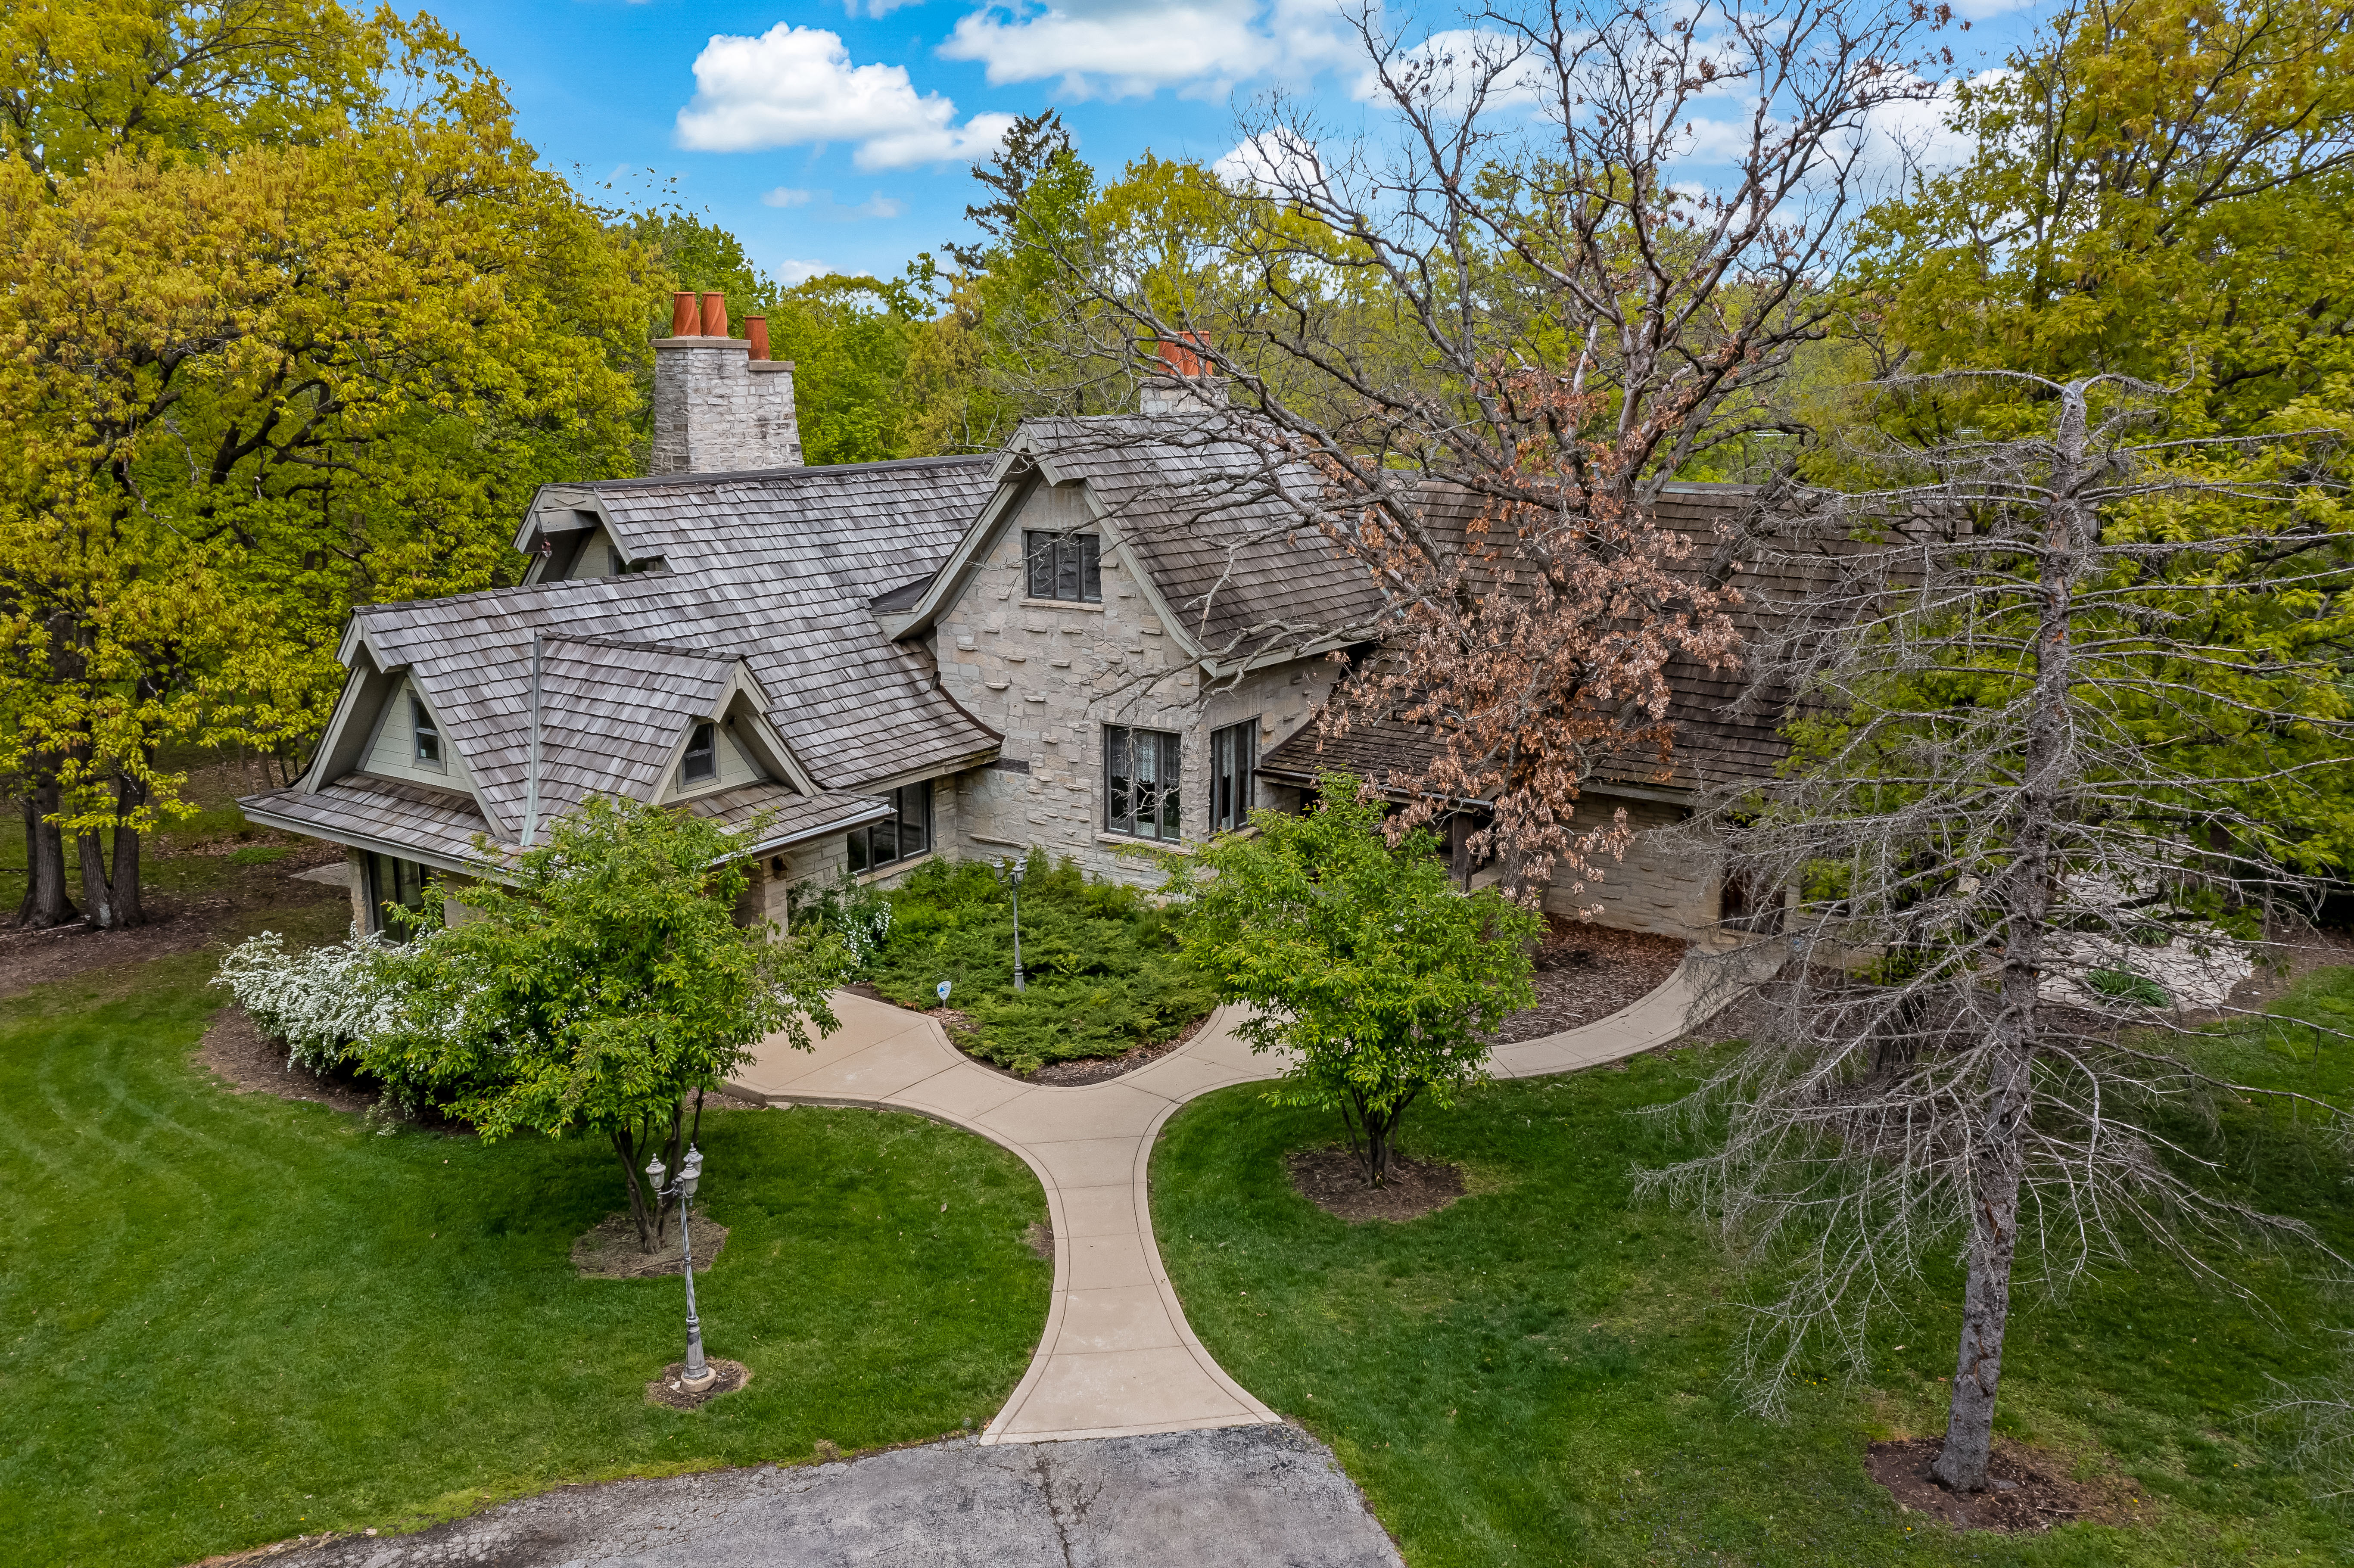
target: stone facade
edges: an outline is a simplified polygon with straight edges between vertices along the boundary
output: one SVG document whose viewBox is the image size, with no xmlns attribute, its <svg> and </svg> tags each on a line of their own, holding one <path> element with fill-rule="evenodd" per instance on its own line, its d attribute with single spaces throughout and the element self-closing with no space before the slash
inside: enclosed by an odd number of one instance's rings
<svg viewBox="0 0 2354 1568">
<path fill-rule="evenodd" d="M 802 463 L 790 362 L 750 359 L 751 343 L 726 337 L 677 337 L 654 340 L 655 380 L 650 474 L 706 473 L 799 466 Z"/>
<path fill-rule="evenodd" d="M 1101 556 L 1102 602 L 1086 604 L 1026 598 L 1023 531 L 1086 529 L 1088 514 L 1080 486 L 1034 486 L 987 543 L 967 590 L 938 620 L 933 641 L 941 687 L 963 707 L 1006 737 L 998 762 L 935 783 L 935 822 L 938 852 L 961 858 L 1011 855 L 1034 846 L 1073 859 L 1090 873 L 1150 885 L 1160 879 L 1148 862 L 1119 853 L 1127 845 L 1160 842 L 1119 837 L 1105 831 L 1104 727 L 1116 724 L 1182 736 L 1181 807 L 1185 837 L 1207 836 L 1210 792 L 1209 735 L 1215 729 L 1256 718 L 1263 753 L 1304 724 L 1331 687 L 1334 667 L 1321 660 L 1295 661 L 1213 683 L 1175 642 L 1119 551 L 1106 547 Z"/>
<path fill-rule="evenodd" d="M 1605 825 L 1620 808 L 1636 833 L 1621 860 L 1600 859 L 1600 877 L 1578 893 L 1560 875 L 1543 901 L 1547 911 L 1564 916 L 1600 905 L 1595 923 L 1609 927 L 1688 937 L 1713 927 L 1718 919 L 1718 892 L 1712 866 L 1665 833 L 1689 814 L 1681 808 L 1665 802 L 1589 791 L 1581 797 L 1573 826 Z"/>
</svg>

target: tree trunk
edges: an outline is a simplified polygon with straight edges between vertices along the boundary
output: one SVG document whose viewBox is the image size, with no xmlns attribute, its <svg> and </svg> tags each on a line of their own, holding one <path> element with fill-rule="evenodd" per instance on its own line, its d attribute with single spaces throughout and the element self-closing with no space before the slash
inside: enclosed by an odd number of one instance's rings
<svg viewBox="0 0 2354 1568">
<path fill-rule="evenodd" d="M 113 835 L 111 879 L 114 919 L 118 927 L 137 927 L 145 923 L 142 893 L 140 833 L 127 823 L 133 813 L 145 802 L 146 788 L 126 776 L 118 775 L 116 811 L 117 823 Z"/>
<path fill-rule="evenodd" d="M 52 779 L 38 786 L 35 790 L 30 850 L 31 907 L 27 924 L 37 928 L 49 928 L 77 918 L 78 913 L 70 900 L 61 831 L 52 818 L 61 810 L 60 787 Z"/>
<path fill-rule="evenodd" d="M 86 830 L 76 834 L 79 869 L 82 885 L 85 924 L 92 930 L 110 930 L 115 924 L 111 890 L 108 876 L 104 846 L 99 832 Z"/>
<path fill-rule="evenodd" d="M 37 827 L 37 813 L 32 798 L 29 794 L 19 799 L 26 836 L 26 883 L 16 916 L 19 927 L 29 924 L 35 906 L 35 888 L 34 867 L 37 858 L 38 842 Z"/>
<path fill-rule="evenodd" d="M 2017 1237 L 2024 1136 L 2031 1108 L 2031 1071 L 2038 1042 L 2041 956 L 2050 916 L 2053 879 L 2064 870 L 2058 839 L 2076 779 L 2068 706 L 2073 683 L 2073 594 L 2098 521 L 2074 498 L 2085 481 L 2086 409 L 2082 384 L 2066 388 L 2040 552 L 2038 623 L 2021 785 L 2008 824 L 2014 854 L 1994 892 L 2003 911 L 2002 1007 L 1988 1044 L 1992 1065 L 1986 1118 L 1971 1153 L 1972 1232 L 1964 1315 L 1946 1439 L 1931 1473 L 1952 1489 L 1975 1492 L 1986 1488 Z"/>
<path fill-rule="evenodd" d="M 1353 1149 L 1361 1128 L 1363 1144 L 1357 1153 L 1372 1188 L 1384 1188 L 1389 1178 L 1396 1129 L 1414 1096 L 1409 1095 L 1384 1111 L 1373 1111 L 1361 1097 L 1355 1097 L 1356 1117 L 1350 1126 Z"/>
<path fill-rule="evenodd" d="M 642 1175 L 635 1159 L 637 1141 L 629 1127 L 617 1127 L 610 1136 L 624 1171 L 631 1214 L 637 1232 L 642 1253 L 652 1254 L 656 1250 L 654 1219 L 642 1182 Z"/>
</svg>

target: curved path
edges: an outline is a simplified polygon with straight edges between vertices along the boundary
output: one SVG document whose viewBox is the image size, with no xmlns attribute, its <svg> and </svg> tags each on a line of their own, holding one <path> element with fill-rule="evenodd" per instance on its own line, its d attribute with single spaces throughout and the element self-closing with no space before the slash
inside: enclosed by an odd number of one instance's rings
<svg viewBox="0 0 2354 1568">
<path fill-rule="evenodd" d="M 1159 1127 L 1186 1101 L 1221 1086 L 1275 1076 L 1282 1063 L 1254 1053 L 1232 1032 L 1240 1013 L 1224 1008 L 1185 1045 L 1121 1077 L 1080 1086 L 1030 1086 L 992 1070 L 958 1052 L 931 1017 L 845 992 L 832 999 L 843 1026 L 810 1053 L 794 1052 L 779 1035 L 764 1043 L 730 1088 L 773 1104 L 847 1106 L 920 1112 L 983 1135 L 1023 1156 L 1045 1188 L 1055 1244 L 1055 1273 L 1045 1332 L 1025 1375 L 981 1439 L 985 1444 L 1137 1436 L 1280 1420 L 1216 1364 L 1189 1328 L 1152 1238 L 1147 1187 L 1148 1163 Z M 1744 990 L 1765 955 L 1755 948 L 1707 955 L 1694 948 L 1663 985 L 1610 1017 L 1542 1038 L 1496 1048 L 1490 1071 L 1505 1079 L 1563 1073 L 1617 1060 L 1674 1040 Z"/>
</svg>

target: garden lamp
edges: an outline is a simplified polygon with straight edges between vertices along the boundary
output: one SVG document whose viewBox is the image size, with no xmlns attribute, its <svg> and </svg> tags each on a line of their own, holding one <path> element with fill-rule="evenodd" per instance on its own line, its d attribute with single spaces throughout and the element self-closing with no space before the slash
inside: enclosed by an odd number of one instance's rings
<svg viewBox="0 0 2354 1568">
<path fill-rule="evenodd" d="M 657 1154 L 645 1169 L 657 1202 L 675 1195 L 679 1200 L 686 1306 L 687 1347 L 681 1383 L 687 1391 L 699 1392 L 709 1387 L 717 1376 L 706 1364 L 694 1295 L 692 1243 L 689 1229 L 689 1203 L 696 1191 L 703 1161 L 698 1150 L 690 1145 L 674 1183 L 665 1190 L 663 1182 L 666 1171 Z"/>
<path fill-rule="evenodd" d="M 1013 895 L 1013 987 L 1017 993 L 1024 991 L 1025 984 L 1021 957 L 1019 911 L 1019 890 L 1025 870 L 1024 861 L 1013 860 L 1009 864 L 1006 875 Z"/>
</svg>

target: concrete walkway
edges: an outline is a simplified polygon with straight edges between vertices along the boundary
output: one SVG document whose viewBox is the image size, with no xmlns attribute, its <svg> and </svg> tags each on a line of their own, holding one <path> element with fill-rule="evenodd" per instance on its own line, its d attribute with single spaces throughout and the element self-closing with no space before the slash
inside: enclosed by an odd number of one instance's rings
<svg viewBox="0 0 2354 1568">
<path fill-rule="evenodd" d="M 559 1489 L 405 1536 L 351 1536 L 271 1552 L 274 1568 L 1403 1568 L 1397 1552 L 1328 1449 L 1297 1430 L 1279 1425 L 1006 1449 L 960 1440 L 824 1464 L 734 1469 Z"/>
<path fill-rule="evenodd" d="M 833 999 L 843 1027 L 806 1054 L 772 1036 L 730 1087 L 772 1102 L 918 1111 L 990 1138 L 1023 1157 L 1044 1186 L 1055 1246 L 1051 1306 L 1041 1343 L 1023 1378 L 980 1440 L 985 1445 L 1136 1436 L 1276 1422 L 1280 1419 L 1219 1367 L 1191 1331 L 1152 1237 L 1146 1184 L 1150 1153 L 1160 1126 L 1185 1102 L 1216 1088 L 1277 1075 L 1281 1061 L 1255 1054 L 1232 1031 L 1241 1013 L 1223 1008 L 1186 1045 L 1119 1078 L 1080 1086 L 1029 1086 L 979 1064 L 954 1048 L 933 1018 L 844 992 Z M 1526 1077 L 1576 1070 L 1629 1056 L 1675 1039 L 1739 994 L 1767 954 L 1755 948 L 1715 955 L 1693 951 L 1660 988 L 1602 1021 L 1495 1050 L 1490 1067 L 1498 1077 Z"/>
</svg>

